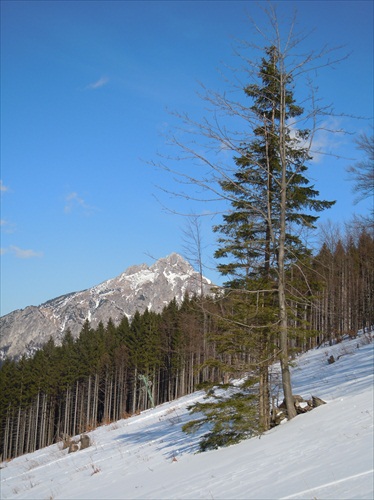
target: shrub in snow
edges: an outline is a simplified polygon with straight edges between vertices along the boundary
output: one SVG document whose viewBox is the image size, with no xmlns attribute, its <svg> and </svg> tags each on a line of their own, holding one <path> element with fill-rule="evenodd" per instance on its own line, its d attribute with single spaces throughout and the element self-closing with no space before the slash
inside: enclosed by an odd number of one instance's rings
<svg viewBox="0 0 374 500">
<path fill-rule="evenodd" d="M 183 431 L 187 433 L 193 433 L 204 426 L 208 427 L 210 431 L 203 435 L 199 443 L 200 451 L 205 451 L 235 444 L 245 439 L 261 433 L 259 426 L 258 411 L 258 397 L 245 387 L 240 387 L 241 393 L 236 386 L 235 393 L 231 395 L 224 393 L 217 395 L 212 388 L 208 393 L 209 401 L 201 403 L 199 402 L 188 408 L 192 414 L 200 413 L 202 416 L 195 420 L 190 421 L 182 427 Z"/>
</svg>

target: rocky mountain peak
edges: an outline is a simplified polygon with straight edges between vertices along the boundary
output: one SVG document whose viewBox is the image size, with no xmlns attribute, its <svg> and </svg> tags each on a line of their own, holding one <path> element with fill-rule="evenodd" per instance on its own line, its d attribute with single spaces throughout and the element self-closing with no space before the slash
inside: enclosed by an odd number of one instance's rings
<svg viewBox="0 0 374 500">
<path fill-rule="evenodd" d="M 186 261 L 183 257 L 176 253 L 172 253 L 164 258 L 159 259 L 153 266 L 161 267 L 164 264 L 169 267 L 179 268 L 191 270 L 193 271 L 191 264 Z"/>
<path fill-rule="evenodd" d="M 125 314 L 130 319 L 137 311 L 144 312 L 145 308 L 159 313 L 174 298 L 180 303 L 186 294 L 201 294 L 201 286 L 206 294 L 210 293 L 211 282 L 197 273 L 189 263 L 176 253 L 158 260 L 150 266 L 143 264 L 131 266 L 118 276 L 86 290 L 70 293 L 47 301 L 39 306 L 29 306 L 21 310 L 14 311 L 0 318 L 1 337 L 0 342 L 0 359 L 7 357 L 17 357 L 25 353 L 31 353 L 38 349 L 52 336 L 58 344 L 68 328 L 74 336 L 78 336 L 85 321 L 89 320 L 94 328 L 102 321 L 105 325 L 110 317 L 117 325 Z"/>
<path fill-rule="evenodd" d="M 130 276 L 137 273 L 141 272 L 148 269 L 148 268 L 147 264 L 143 264 L 145 263 L 138 265 L 133 265 L 127 268 L 119 277 L 120 278 L 124 276 Z"/>
</svg>

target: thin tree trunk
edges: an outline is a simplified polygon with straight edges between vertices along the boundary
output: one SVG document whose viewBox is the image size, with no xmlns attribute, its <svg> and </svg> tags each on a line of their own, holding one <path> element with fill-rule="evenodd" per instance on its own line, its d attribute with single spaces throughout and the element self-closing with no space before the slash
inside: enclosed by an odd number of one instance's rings
<svg viewBox="0 0 374 500">
<path fill-rule="evenodd" d="M 280 219 L 280 227 L 278 257 L 278 290 L 279 310 L 280 332 L 280 351 L 281 349 L 280 359 L 284 397 L 289 420 L 296 416 L 296 411 L 293 399 L 291 380 L 289 365 L 288 342 L 288 323 L 285 284 L 286 286 L 285 265 L 286 218 L 287 198 L 287 184 L 286 171 L 287 163 L 285 137 L 286 131 L 285 115 L 286 113 L 286 84 L 283 63 L 281 59 L 281 79 L 280 83 L 281 87 L 280 112 L 280 131 L 279 135 L 280 157 L 282 172 L 281 182 Z"/>
</svg>

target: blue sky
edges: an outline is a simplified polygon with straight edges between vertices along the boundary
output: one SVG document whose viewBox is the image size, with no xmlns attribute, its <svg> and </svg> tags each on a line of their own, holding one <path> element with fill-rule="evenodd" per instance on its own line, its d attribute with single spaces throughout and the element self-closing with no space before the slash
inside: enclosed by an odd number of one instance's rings
<svg viewBox="0 0 374 500">
<path fill-rule="evenodd" d="M 232 53 L 236 38 L 252 41 L 253 34 L 248 15 L 261 25 L 266 21 L 259 2 L 233 1 L 113 1 L 2 1 L 1 9 L 1 314 L 30 305 L 36 305 L 62 294 L 87 288 L 119 274 L 130 265 L 154 260 L 175 251 L 183 254 L 182 231 L 186 223 L 182 217 L 165 212 L 156 197 L 178 212 L 178 200 L 168 198 L 157 190 L 156 184 L 173 189 L 172 177 L 148 164 L 166 150 L 164 133 L 174 128 L 174 119 L 167 110 L 178 110 L 202 118 L 205 107 L 197 94 L 199 81 L 215 91 L 225 87 L 219 70 L 225 64 L 235 66 L 238 62 Z M 373 112 L 373 2 L 359 1 L 323 1 L 275 2 L 279 14 L 288 16 L 296 9 L 300 30 L 313 31 L 303 44 L 306 49 L 345 45 L 342 53 L 352 53 L 335 68 L 313 75 L 322 99 L 342 113 L 370 118 L 366 120 L 341 118 L 338 123 L 353 132 L 352 136 L 325 140 L 329 151 L 354 159 L 361 157 L 354 144 L 354 134 L 371 131 Z M 310 171 L 322 197 L 337 200 L 335 207 L 324 214 L 321 219 L 342 222 L 367 209 L 367 203 L 353 205 L 354 195 L 345 168 L 351 161 L 330 157 L 315 163 Z M 215 241 L 210 229 L 218 218 L 205 217 L 202 223 L 206 264 L 211 267 Z M 216 272 L 207 269 L 205 274 L 217 282 Z"/>
</svg>

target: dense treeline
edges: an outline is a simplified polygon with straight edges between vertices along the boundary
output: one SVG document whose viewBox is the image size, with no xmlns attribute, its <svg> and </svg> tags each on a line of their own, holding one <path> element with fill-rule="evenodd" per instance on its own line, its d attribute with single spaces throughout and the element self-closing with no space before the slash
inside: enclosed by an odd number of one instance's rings
<svg viewBox="0 0 374 500">
<path fill-rule="evenodd" d="M 201 334 L 202 323 L 200 310 L 196 306 L 196 299 L 186 298 L 179 308 L 174 300 L 159 314 L 147 311 L 135 314 L 130 324 L 125 317 L 117 327 L 110 320 L 106 326 L 102 324 L 93 330 L 87 320 L 78 338 L 74 340 L 70 332 L 66 332 L 61 345 L 56 347 L 52 339 L 30 359 L 24 357 L 17 361 L 6 360 L 1 369 L 0 413 L 1 419 L 1 442 L 3 459 L 29 452 L 54 442 L 63 436 L 76 434 L 95 427 L 100 423 L 110 422 L 193 391 L 197 384 L 203 380 L 197 368 L 202 362 L 204 340 Z M 211 370 L 205 370 L 204 376 L 210 379 L 214 376 Z"/>
<path fill-rule="evenodd" d="M 353 230 L 348 232 L 344 238 L 334 237 L 327 238 L 315 260 L 314 267 L 321 282 L 321 288 L 314 298 L 311 323 L 319 335 L 320 342 L 327 340 L 339 340 L 344 333 L 354 335 L 359 329 L 366 330 L 372 328 L 374 321 L 374 240 L 372 234 L 365 230 L 358 232 Z"/>
<path fill-rule="evenodd" d="M 74 339 L 68 330 L 60 346 L 56 346 L 52 339 L 31 358 L 24 357 L 17 361 L 7 359 L 1 368 L 0 407 L 1 457 L 7 459 L 44 447 L 66 436 L 73 436 L 105 423 L 119 419 L 192 392 L 202 383 L 216 383 L 226 381 L 231 377 L 250 371 L 257 380 L 261 379 L 262 358 L 275 359 L 278 347 L 276 332 L 265 332 L 253 340 L 237 320 L 243 310 L 247 312 L 261 304 L 261 295 L 246 297 L 242 301 L 231 291 L 214 298 L 185 298 L 180 306 L 174 300 L 159 314 L 152 312 L 136 313 L 130 323 L 125 317 L 117 327 L 112 321 L 93 330 L 87 320 L 78 338 Z M 307 350 L 324 342 L 336 342 L 345 334 L 354 334 L 360 329 L 369 329 L 374 323 L 374 238 L 364 231 L 357 235 L 349 234 L 343 239 L 330 239 L 324 243 L 316 256 L 289 270 L 292 286 L 290 291 L 290 346 L 295 352 Z M 262 314 L 272 315 L 271 303 L 264 308 L 262 303 Z M 268 400 L 259 394 L 258 406 L 261 412 L 261 401 Z"/>
</svg>

